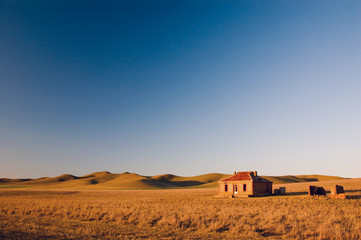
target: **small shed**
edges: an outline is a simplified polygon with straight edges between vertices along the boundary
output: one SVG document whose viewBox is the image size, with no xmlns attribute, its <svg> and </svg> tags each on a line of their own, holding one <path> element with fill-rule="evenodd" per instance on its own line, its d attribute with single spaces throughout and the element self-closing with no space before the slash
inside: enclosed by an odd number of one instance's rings
<svg viewBox="0 0 361 240">
<path fill-rule="evenodd" d="M 272 195 L 272 182 L 268 180 L 257 175 L 257 171 L 249 171 L 247 172 L 235 172 L 232 176 L 225 179 L 219 181 L 219 191 L 220 195 L 238 197 L 242 197 L 263 196 Z"/>
</svg>

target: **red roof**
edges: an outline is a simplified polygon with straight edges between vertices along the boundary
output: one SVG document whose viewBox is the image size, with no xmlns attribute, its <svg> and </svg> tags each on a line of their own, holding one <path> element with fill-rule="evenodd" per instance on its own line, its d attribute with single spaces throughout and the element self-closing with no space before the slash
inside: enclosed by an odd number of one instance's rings
<svg viewBox="0 0 361 240">
<path fill-rule="evenodd" d="M 254 172 L 250 171 L 248 172 L 239 172 L 234 175 L 220 181 L 223 181 L 221 182 L 232 181 L 245 181 L 262 182 L 272 182 L 268 180 L 254 174 Z"/>
</svg>

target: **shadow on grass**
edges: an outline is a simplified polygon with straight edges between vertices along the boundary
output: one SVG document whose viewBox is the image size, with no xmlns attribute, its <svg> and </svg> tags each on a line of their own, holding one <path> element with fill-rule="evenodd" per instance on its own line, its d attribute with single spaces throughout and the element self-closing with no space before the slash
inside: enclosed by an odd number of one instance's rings
<svg viewBox="0 0 361 240">
<path fill-rule="evenodd" d="M 361 192 L 361 188 L 360 190 L 344 190 L 345 194 L 347 192 L 351 193 L 356 192 Z"/>
<path fill-rule="evenodd" d="M 361 199 L 361 195 L 347 195 L 347 199 Z"/>
<path fill-rule="evenodd" d="M 295 196 L 304 195 L 308 195 L 308 192 L 289 192 L 284 195 L 285 196 Z"/>
<path fill-rule="evenodd" d="M 302 196 L 300 195 L 307 196 L 308 194 L 308 192 L 294 192 L 290 193 L 285 193 L 287 194 L 282 196 Z M 349 199 L 361 199 L 361 195 L 346 195 L 346 198 Z M 348 190 L 344 192 L 347 193 L 360 192 L 361 194 L 361 190 Z M 328 194 L 331 192 L 327 191 Z M 283 195 L 279 195 L 277 196 L 281 196 Z"/>
<path fill-rule="evenodd" d="M 347 195 L 347 199 L 361 199 L 361 194 L 356 194 L 354 195 Z M 359 190 L 344 190 L 345 194 L 349 193 L 353 194 L 351 193 L 357 193 L 355 192 L 360 193 L 361 193 L 361 189 L 357 189 Z"/>
</svg>

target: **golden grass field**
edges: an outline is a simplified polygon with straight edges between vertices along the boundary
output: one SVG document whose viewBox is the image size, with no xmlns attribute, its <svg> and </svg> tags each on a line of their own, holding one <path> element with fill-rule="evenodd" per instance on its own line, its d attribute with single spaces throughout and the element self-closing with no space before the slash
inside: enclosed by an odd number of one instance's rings
<svg viewBox="0 0 361 240">
<path fill-rule="evenodd" d="M 361 179 L 342 179 L 316 182 L 305 182 L 276 185 L 273 187 L 286 186 L 288 196 L 276 196 L 253 198 L 215 198 L 218 192 L 216 188 L 200 189 L 135 190 L 69 190 L 59 189 L 55 190 L 35 189 L 0 189 L 0 239 L 250 239 L 361 239 Z M 347 195 L 351 195 L 352 199 L 328 199 L 323 197 L 311 198 L 304 194 L 310 184 L 322 186 L 327 190 L 336 183 L 344 186 Z"/>
</svg>

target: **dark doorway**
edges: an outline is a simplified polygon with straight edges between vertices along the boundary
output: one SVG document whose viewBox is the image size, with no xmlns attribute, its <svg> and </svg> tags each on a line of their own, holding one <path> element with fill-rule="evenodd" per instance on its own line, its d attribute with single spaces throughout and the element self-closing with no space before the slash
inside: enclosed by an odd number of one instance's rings
<svg viewBox="0 0 361 240">
<path fill-rule="evenodd" d="M 245 184 L 243 184 L 243 191 L 246 191 L 247 189 L 247 185 Z"/>
<path fill-rule="evenodd" d="M 237 185 L 233 185 L 233 193 L 237 193 L 238 192 L 238 188 Z"/>
</svg>

